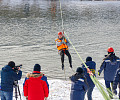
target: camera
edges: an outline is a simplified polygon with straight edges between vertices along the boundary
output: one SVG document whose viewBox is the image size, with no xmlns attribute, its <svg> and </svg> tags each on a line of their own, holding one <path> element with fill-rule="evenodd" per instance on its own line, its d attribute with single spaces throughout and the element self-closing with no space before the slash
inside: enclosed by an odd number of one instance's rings
<svg viewBox="0 0 120 100">
<path fill-rule="evenodd" d="M 22 68 L 22 64 L 19 65 L 14 67 L 14 71 L 17 72 L 18 72 L 19 67 Z"/>
</svg>

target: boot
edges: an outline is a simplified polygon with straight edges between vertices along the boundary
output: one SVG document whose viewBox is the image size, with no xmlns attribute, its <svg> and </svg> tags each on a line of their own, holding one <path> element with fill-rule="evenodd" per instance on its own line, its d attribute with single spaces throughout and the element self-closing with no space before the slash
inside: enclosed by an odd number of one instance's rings
<svg viewBox="0 0 120 100">
<path fill-rule="evenodd" d="M 113 99 L 113 95 L 111 89 L 112 88 L 107 88 L 108 93 L 110 98 Z"/>
<path fill-rule="evenodd" d="M 72 64 L 70 64 L 70 68 L 72 68 Z"/>
</svg>

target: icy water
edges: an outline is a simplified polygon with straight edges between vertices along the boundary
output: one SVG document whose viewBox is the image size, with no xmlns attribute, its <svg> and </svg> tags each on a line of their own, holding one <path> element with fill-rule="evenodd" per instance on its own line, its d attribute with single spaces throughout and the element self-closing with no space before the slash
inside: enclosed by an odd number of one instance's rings
<svg viewBox="0 0 120 100">
<path fill-rule="evenodd" d="M 64 71 L 61 70 L 61 64 L 60 57 L 56 48 L 55 41 L 54 41 L 57 37 L 57 32 L 62 31 L 61 22 L 59 2 L 58 0 L 0 0 L 0 69 L 10 61 L 12 60 L 16 62 L 16 64 L 23 64 L 22 70 L 23 72 L 23 79 L 27 72 L 32 72 L 34 64 L 38 63 L 42 66 L 42 71 L 47 75 L 49 79 L 64 79 Z M 92 56 L 94 61 L 96 61 L 97 65 L 97 71 L 101 64 L 108 47 L 112 46 L 115 50 L 116 55 L 119 56 L 120 54 L 120 1 L 110 2 L 101 1 L 99 2 L 89 1 L 69 0 L 61 0 L 61 3 L 63 12 L 64 28 L 65 32 L 69 37 L 71 41 L 82 58 L 85 62 L 86 56 Z M 71 54 L 73 62 L 73 68 L 75 71 L 77 67 L 81 65 L 81 61 L 72 46 L 71 46 L 69 50 Z M 69 67 L 68 58 L 65 56 L 65 65 L 67 77 L 73 74 L 73 71 Z"/>
</svg>

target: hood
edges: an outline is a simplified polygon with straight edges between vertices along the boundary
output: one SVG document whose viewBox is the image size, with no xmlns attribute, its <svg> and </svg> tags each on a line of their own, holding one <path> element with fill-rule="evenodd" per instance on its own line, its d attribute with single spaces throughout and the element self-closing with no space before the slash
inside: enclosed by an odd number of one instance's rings
<svg viewBox="0 0 120 100">
<path fill-rule="evenodd" d="M 88 65 L 91 66 L 95 65 L 97 64 L 93 61 L 87 61 L 86 63 L 87 67 Z"/>
<path fill-rule="evenodd" d="M 77 73 L 73 75 L 70 77 L 70 80 L 74 82 L 81 78 L 82 79 L 86 78 L 84 76 L 84 74 L 81 74 Z"/>
<path fill-rule="evenodd" d="M 89 66 L 93 66 L 97 64 L 93 61 L 88 61 L 85 63 L 88 67 L 89 64 Z M 84 66 L 83 62 L 81 65 Z"/>
<path fill-rule="evenodd" d="M 41 76 L 42 78 L 43 74 L 41 73 L 27 73 L 26 77 L 28 78 L 33 77 L 33 78 L 37 78 Z"/>
<path fill-rule="evenodd" d="M 115 53 L 111 54 L 113 53 L 106 55 L 104 59 L 102 60 L 110 60 L 112 62 L 117 60 L 118 59 L 120 58 L 116 56 L 115 57 Z"/>
<path fill-rule="evenodd" d="M 9 66 L 7 65 L 1 69 L 3 70 L 1 71 L 5 71 L 7 72 L 13 69 Z"/>
</svg>

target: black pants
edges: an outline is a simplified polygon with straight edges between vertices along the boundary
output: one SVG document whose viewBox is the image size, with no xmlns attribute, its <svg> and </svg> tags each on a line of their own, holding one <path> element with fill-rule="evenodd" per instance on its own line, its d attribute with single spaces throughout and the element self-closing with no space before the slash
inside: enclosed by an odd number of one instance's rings
<svg viewBox="0 0 120 100">
<path fill-rule="evenodd" d="M 68 50 L 62 50 L 60 51 L 61 61 L 63 65 L 64 63 L 64 55 L 66 54 L 67 55 L 69 60 L 69 64 L 72 65 L 71 55 L 70 54 Z"/>
</svg>

